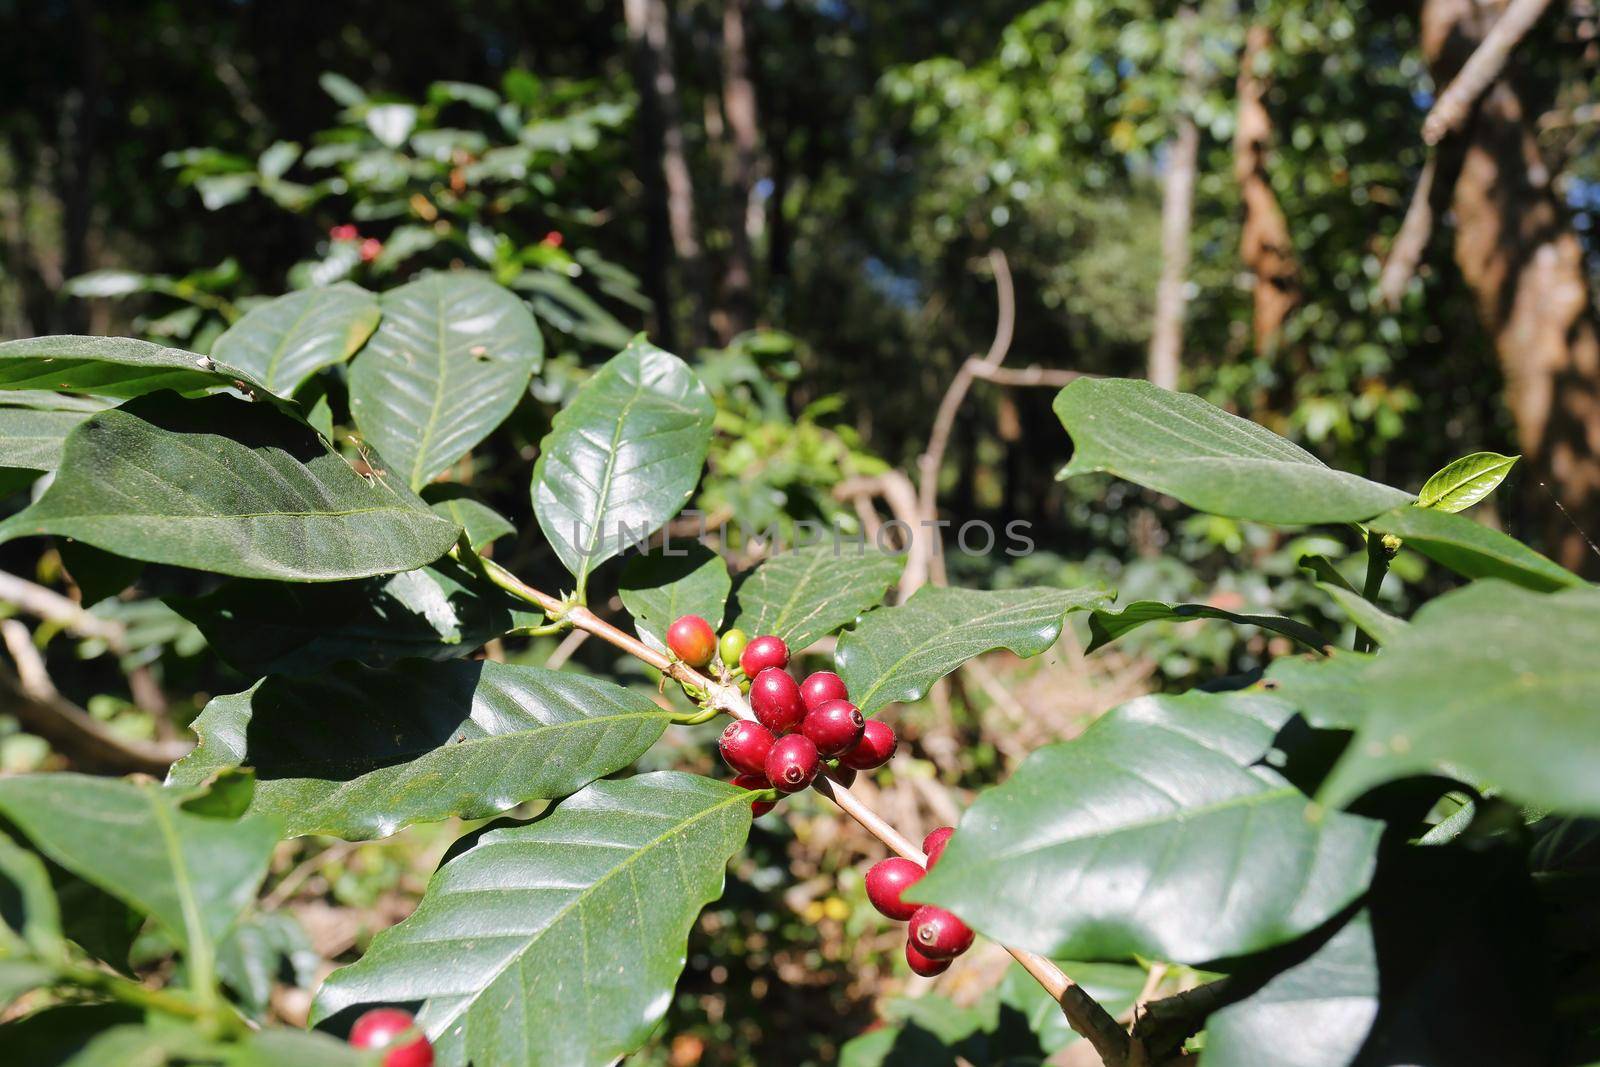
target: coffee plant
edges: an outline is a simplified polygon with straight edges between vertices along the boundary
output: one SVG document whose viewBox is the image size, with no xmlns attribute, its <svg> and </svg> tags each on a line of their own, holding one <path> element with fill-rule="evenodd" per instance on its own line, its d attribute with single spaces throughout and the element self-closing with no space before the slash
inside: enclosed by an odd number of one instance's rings
<svg viewBox="0 0 1600 1067">
<path fill-rule="evenodd" d="M 1362 583 L 1327 554 L 1299 561 L 1357 638 L 1347 649 L 1308 621 L 1045 586 L 993 591 L 927 586 L 897 601 L 898 557 L 848 540 L 775 553 L 741 575 L 702 545 L 652 541 L 699 485 L 717 410 L 694 369 L 639 337 L 585 380 L 554 417 L 530 473 L 533 514 L 565 576 L 518 576 L 490 557 L 512 525 L 443 476 L 505 420 L 542 369 L 540 331 L 522 301 L 484 275 L 429 274 L 378 298 L 349 283 L 298 291 L 242 316 L 204 356 L 125 338 L 43 337 L 0 344 L 0 439 L 12 486 L 49 482 L 0 526 L 0 541 L 45 535 L 113 557 L 220 576 L 210 591 L 172 604 L 251 685 L 211 700 L 194 724 L 199 744 L 160 782 L 52 772 L 0 778 L 0 1006 L 28 996 L 33 1009 L 0 1026 L 10 1063 L 570 1066 L 609 1063 L 639 1048 L 664 1016 L 698 912 L 717 897 L 755 817 L 809 786 L 895 852 L 865 874 L 869 900 L 908 929 L 907 965 L 933 976 L 980 935 L 1005 945 L 1022 966 L 977 1004 L 923 996 L 844 1047 L 844 1063 L 1036 1063 L 1082 1036 L 1109 1065 L 1578 1064 L 1598 1055 L 1594 962 L 1600 593 L 1517 541 L 1458 513 L 1493 490 L 1514 460 L 1482 453 L 1449 465 L 1414 493 L 1328 467 L 1290 442 L 1194 397 L 1127 380 L 1078 379 L 1058 395 L 1067 476 L 1104 471 L 1218 517 L 1330 531 L 1366 563 Z M 1097 648 L 1155 620 L 1259 627 L 1299 647 L 1256 674 L 1124 703 L 1073 739 L 1046 746 L 919 847 L 849 788 L 894 752 L 893 712 L 984 652 L 1045 653 L 1076 614 Z M 268 936 L 252 905 L 278 842 L 307 834 L 362 841 L 447 819 L 498 819 L 451 850 L 415 911 L 320 986 L 309 1032 L 260 1024 L 239 943 Z M 638 660 L 678 698 L 657 700 L 608 679 L 473 656 L 496 638 L 580 630 Z M 722 716 L 731 780 L 629 768 L 671 728 Z M 1468 580 L 1402 620 L 1373 602 L 1401 546 Z M 179 962 L 156 979 L 134 977 L 128 951 L 139 932 L 165 938 Z M 350 429 L 303 382 L 333 367 L 347 377 Z M 789 655 L 836 634 L 835 668 L 795 681 Z M 1184 992 L 1134 1003 L 1154 967 L 1192 974 Z M 626 623 L 589 602 L 601 568 L 615 568 Z"/>
</svg>

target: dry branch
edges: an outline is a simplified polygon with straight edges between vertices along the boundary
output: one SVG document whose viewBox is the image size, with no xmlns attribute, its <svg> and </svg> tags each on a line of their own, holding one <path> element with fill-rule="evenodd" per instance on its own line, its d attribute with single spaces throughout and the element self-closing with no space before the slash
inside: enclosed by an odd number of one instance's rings
<svg viewBox="0 0 1600 1067">
<path fill-rule="evenodd" d="M 1424 122 L 1422 130 L 1423 140 L 1430 145 L 1438 144 L 1445 136 L 1461 127 L 1478 99 L 1500 74 L 1515 47 L 1536 23 L 1548 6 L 1550 0 L 1511 0 L 1477 48 L 1437 99 Z"/>
</svg>

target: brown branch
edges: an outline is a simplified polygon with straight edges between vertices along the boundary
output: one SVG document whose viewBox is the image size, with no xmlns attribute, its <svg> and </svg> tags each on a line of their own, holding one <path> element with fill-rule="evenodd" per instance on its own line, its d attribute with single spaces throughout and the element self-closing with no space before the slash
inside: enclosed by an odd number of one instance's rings
<svg viewBox="0 0 1600 1067">
<path fill-rule="evenodd" d="M 1049 387 L 1060 388 L 1081 377 L 1085 376 L 1084 372 L 1063 369 L 1034 366 L 1016 369 L 992 366 L 978 361 L 971 361 L 973 377 L 998 385 L 1013 387 Z"/>
<path fill-rule="evenodd" d="M 1426 251 L 1433 229 L 1437 154 L 1430 152 L 1419 178 L 1402 224 L 1393 241 L 1379 279 L 1378 289 L 1381 302 L 1392 310 L 1397 308 Z"/>
<path fill-rule="evenodd" d="M 707 706 L 736 718 L 754 721 L 753 711 L 735 683 L 707 677 L 681 661 L 672 660 L 581 606 L 574 606 L 529 585 L 490 560 L 478 560 L 490 581 L 579 630 L 588 632 L 683 684 L 707 693 Z M 1108 1067 L 1126 1067 L 1133 1041 L 1109 1012 L 1051 961 L 1030 951 L 1007 946 L 1007 951 L 1058 1001 L 1072 1029 L 1090 1041 Z M 830 777 L 818 777 L 812 788 L 835 804 L 893 852 L 924 866 L 928 858 L 914 842 L 904 836 L 844 784 Z"/>
<path fill-rule="evenodd" d="M 50 589 L 0 570 L 0 602 L 10 603 L 28 614 L 55 624 L 78 636 L 100 639 L 116 653 L 126 652 L 125 629 L 120 624 L 97 617 L 69 598 Z"/>
<path fill-rule="evenodd" d="M 895 520 L 905 525 L 908 531 L 907 559 L 899 585 L 902 601 L 929 581 L 933 566 L 933 558 L 937 553 L 936 530 L 931 526 L 922 526 L 917 493 L 909 478 L 900 471 L 892 470 L 880 475 L 852 477 L 834 486 L 833 495 L 841 501 L 856 501 L 882 496 Z"/>
<path fill-rule="evenodd" d="M 1548 6 L 1550 0 L 1510 0 L 1504 11 L 1447 87 L 1439 95 L 1423 124 L 1422 137 L 1425 143 L 1434 145 L 1462 126 L 1477 100 L 1499 76 L 1515 47 L 1537 22 Z"/>
</svg>

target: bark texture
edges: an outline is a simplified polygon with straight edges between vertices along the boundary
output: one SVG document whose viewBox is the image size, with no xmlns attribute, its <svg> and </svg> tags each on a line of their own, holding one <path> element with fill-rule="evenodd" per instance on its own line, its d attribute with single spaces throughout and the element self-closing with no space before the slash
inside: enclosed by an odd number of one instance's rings
<svg viewBox="0 0 1600 1067">
<path fill-rule="evenodd" d="M 1258 70 L 1262 57 L 1272 44 L 1271 30 L 1256 24 L 1247 31 L 1245 47 L 1241 55 L 1236 91 L 1238 111 L 1234 147 L 1234 167 L 1244 209 L 1241 248 L 1243 264 L 1255 277 L 1253 327 L 1256 354 L 1269 357 L 1277 354 L 1284 324 L 1302 297 L 1300 270 L 1286 219 L 1268 178 L 1267 168 L 1273 136 L 1272 120 L 1265 103 L 1268 83 Z"/>
<path fill-rule="evenodd" d="M 722 285 L 722 303 L 715 326 L 720 341 L 724 343 L 754 325 L 753 288 L 753 254 L 749 228 L 752 195 L 758 163 L 759 131 L 756 94 L 750 71 L 746 8 L 746 0 L 725 0 L 723 20 L 723 103 L 731 149 L 726 159 L 725 185 L 728 202 L 727 224 L 730 238 Z"/>
</svg>

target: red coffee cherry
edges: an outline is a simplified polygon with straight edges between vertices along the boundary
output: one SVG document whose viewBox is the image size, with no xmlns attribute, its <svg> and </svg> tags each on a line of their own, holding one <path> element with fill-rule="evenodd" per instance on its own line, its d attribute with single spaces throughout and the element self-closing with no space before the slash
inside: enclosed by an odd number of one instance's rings
<svg viewBox="0 0 1600 1067">
<path fill-rule="evenodd" d="M 828 671 L 818 671 L 805 678 L 801 685 L 802 698 L 808 710 L 813 710 L 832 700 L 845 700 L 849 697 L 847 689 L 841 678 L 835 673 Z"/>
<path fill-rule="evenodd" d="M 917 975 L 930 978 L 941 974 L 949 968 L 951 960 L 945 959 L 934 959 L 925 955 L 908 939 L 906 946 L 906 958 L 911 970 Z"/>
<path fill-rule="evenodd" d="M 717 636 L 708 622 L 699 616 L 687 615 L 679 618 L 672 623 L 667 632 L 667 643 L 673 654 L 693 668 L 700 669 L 710 663 L 717 650 Z"/>
<path fill-rule="evenodd" d="M 425 1035 L 419 1033 L 415 1039 L 391 1048 L 395 1042 L 408 1032 L 417 1032 L 413 1015 L 400 1009 L 381 1008 L 366 1012 L 355 1021 L 349 1036 L 349 1044 L 358 1049 L 391 1049 L 382 1061 L 383 1067 L 431 1067 L 434 1061 L 431 1045 Z"/>
<path fill-rule="evenodd" d="M 952 827 L 940 827 L 929 833 L 925 838 L 922 844 L 922 849 L 927 857 L 927 867 L 931 870 L 940 857 L 954 831 Z"/>
<path fill-rule="evenodd" d="M 925 872 L 923 868 L 911 860 L 900 857 L 891 857 L 875 864 L 869 869 L 865 877 L 866 890 L 870 902 L 882 915 L 897 921 L 908 921 L 921 906 L 901 899 L 903 892 L 921 879 Z"/>
<path fill-rule="evenodd" d="M 775 740 L 771 732 L 758 723 L 744 720 L 735 720 L 725 729 L 719 739 L 719 748 L 726 763 L 737 773 L 747 775 L 764 775 L 765 760 Z"/>
<path fill-rule="evenodd" d="M 801 732 L 813 742 L 822 756 L 830 758 L 837 756 L 854 747 L 861 738 L 865 728 L 865 720 L 856 706 L 844 700 L 832 700 L 808 712 L 802 721 Z"/>
<path fill-rule="evenodd" d="M 751 706 L 760 723 L 776 735 L 788 733 L 799 726 L 805 715 L 805 709 L 797 683 L 782 668 L 766 668 L 754 677 L 750 692 Z"/>
<path fill-rule="evenodd" d="M 764 790 L 772 787 L 764 772 L 757 774 L 741 774 L 733 780 L 733 784 L 748 790 Z M 753 817 L 758 818 L 775 809 L 776 803 L 772 801 L 757 800 L 752 802 Z"/>
<path fill-rule="evenodd" d="M 854 746 L 840 756 L 840 764 L 860 770 L 870 770 L 883 765 L 892 757 L 897 747 L 897 739 L 893 730 L 888 724 L 876 719 L 867 719 L 861 736 Z"/>
<path fill-rule="evenodd" d="M 950 959 L 964 952 L 971 946 L 974 936 L 973 931 L 953 913 L 932 905 L 923 905 L 910 917 L 908 929 L 909 939 L 921 953 L 931 959 Z"/>
<path fill-rule="evenodd" d="M 787 666 L 789 659 L 789 651 L 786 645 L 780 638 L 770 635 L 762 635 L 750 640 L 740 656 L 740 665 L 747 677 L 754 679 L 762 671 L 769 668 L 776 668 L 781 670 Z"/>
<path fill-rule="evenodd" d="M 765 761 L 765 772 L 773 786 L 786 793 L 793 793 L 804 789 L 812 782 L 819 768 L 820 760 L 814 743 L 802 735 L 792 734 L 776 740 Z"/>
</svg>

